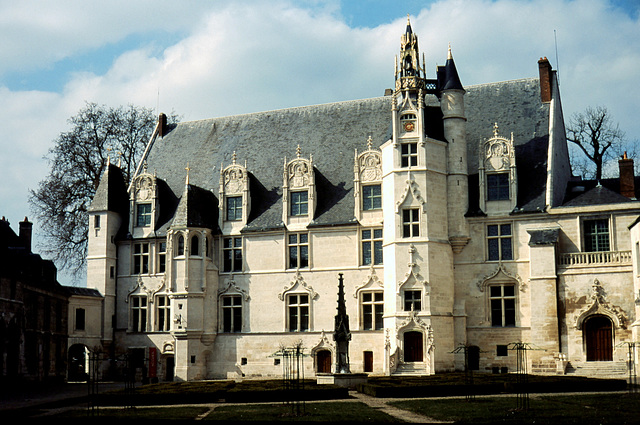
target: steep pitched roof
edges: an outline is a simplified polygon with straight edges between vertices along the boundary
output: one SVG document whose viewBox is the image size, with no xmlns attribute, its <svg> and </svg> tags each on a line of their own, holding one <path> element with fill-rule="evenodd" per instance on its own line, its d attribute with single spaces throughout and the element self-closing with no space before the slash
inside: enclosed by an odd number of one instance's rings
<svg viewBox="0 0 640 425">
<path fill-rule="evenodd" d="M 149 168 L 165 181 L 174 194 L 182 194 L 184 187 L 184 168 L 189 163 L 191 184 L 210 193 L 213 198 L 206 201 L 210 206 L 216 202 L 214 194 L 218 191 L 220 167 L 230 164 L 234 151 L 239 162 L 245 161 L 250 174 L 252 207 L 245 231 L 270 229 L 282 227 L 282 176 L 284 160 L 294 158 L 298 144 L 304 157 L 312 155 L 316 173 L 317 205 L 313 225 L 321 226 L 346 224 L 354 222 L 353 172 L 354 150 L 365 150 L 367 137 L 371 136 L 376 147 L 390 139 L 391 96 L 375 98 L 341 102 L 180 123 L 168 129 L 165 136 L 154 141 L 146 160 Z M 524 212 L 538 211 L 545 206 L 546 164 L 549 121 L 549 105 L 541 103 L 538 78 L 533 78 L 467 87 L 465 99 L 467 119 L 468 167 L 472 180 L 478 169 L 477 151 L 480 141 L 491 136 L 494 122 L 498 122 L 501 128 L 514 134 L 519 177 L 521 181 L 518 202 Z M 442 126 L 435 96 L 429 96 L 426 115 L 430 137 L 441 138 Z M 470 197 L 478 196 L 477 179 L 474 186 L 470 181 Z M 193 203 L 191 207 L 210 214 L 211 210 Z M 173 209 L 183 217 L 183 209 Z"/>
<path fill-rule="evenodd" d="M 112 164 L 108 164 L 104 171 L 97 189 L 88 211 L 109 211 L 121 213 L 128 211 L 128 201 L 127 190 L 124 176 L 120 168 Z"/>
</svg>

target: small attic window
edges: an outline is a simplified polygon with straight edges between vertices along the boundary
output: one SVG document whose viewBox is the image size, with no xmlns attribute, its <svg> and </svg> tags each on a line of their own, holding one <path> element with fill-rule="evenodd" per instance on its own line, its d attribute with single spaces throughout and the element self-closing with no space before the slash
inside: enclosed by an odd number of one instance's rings
<svg viewBox="0 0 640 425">
<path fill-rule="evenodd" d="M 137 204 L 136 208 L 136 225 L 139 227 L 151 226 L 151 204 L 146 203 L 144 204 Z"/>
</svg>

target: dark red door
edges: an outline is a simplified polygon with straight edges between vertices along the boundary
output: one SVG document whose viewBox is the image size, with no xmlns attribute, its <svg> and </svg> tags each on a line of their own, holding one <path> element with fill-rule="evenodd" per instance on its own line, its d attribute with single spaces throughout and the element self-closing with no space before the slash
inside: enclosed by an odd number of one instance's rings
<svg viewBox="0 0 640 425">
<path fill-rule="evenodd" d="M 586 348 L 587 354 L 587 361 L 613 361 L 613 344 L 612 323 L 610 319 L 605 316 L 594 316 L 586 320 L 585 327 Z"/>
<path fill-rule="evenodd" d="M 404 362 L 423 362 L 423 336 L 421 332 L 412 331 L 404 333 Z"/>
<path fill-rule="evenodd" d="M 317 352 L 316 356 L 317 364 L 317 373 L 331 373 L 331 355 L 330 351 L 326 350 L 322 350 Z"/>
</svg>

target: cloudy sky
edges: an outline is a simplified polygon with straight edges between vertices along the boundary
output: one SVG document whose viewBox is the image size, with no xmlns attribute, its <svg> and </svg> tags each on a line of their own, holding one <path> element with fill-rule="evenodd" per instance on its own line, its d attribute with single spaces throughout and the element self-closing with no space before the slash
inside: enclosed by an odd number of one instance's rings
<svg viewBox="0 0 640 425">
<path fill-rule="evenodd" d="M 5 216 L 17 231 L 17 223 L 30 214 L 28 194 L 47 173 L 48 165 L 44 157 L 58 134 L 68 129 L 66 121 L 89 101 L 109 106 L 135 104 L 182 116 L 183 121 L 377 96 L 393 85 L 393 63 L 409 14 L 433 79 L 436 66 L 444 64 L 450 42 L 462 83 L 468 85 L 537 76 L 537 60 L 545 55 L 558 70 L 565 117 L 594 105 L 606 105 L 629 138 L 640 139 L 639 101 L 640 97 L 640 2 L 636 0 L 409 0 L 207 1 L 132 0 L 97 2 L 62 0 L 18 1 L 0 0 L 0 195 L 0 216 Z M 35 222 L 36 242 L 40 230 Z"/>
</svg>

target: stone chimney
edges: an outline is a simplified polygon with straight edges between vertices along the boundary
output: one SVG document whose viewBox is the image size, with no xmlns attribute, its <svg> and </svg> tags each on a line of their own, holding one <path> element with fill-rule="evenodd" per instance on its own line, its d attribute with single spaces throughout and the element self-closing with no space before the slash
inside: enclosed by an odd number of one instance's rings
<svg viewBox="0 0 640 425">
<path fill-rule="evenodd" d="M 32 228 L 33 224 L 28 221 L 27 217 L 25 217 L 24 221 L 19 223 L 19 239 L 22 244 L 27 250 L 29 252 L 31 252 L 32 234 Z"/>
<path fill-rule="evenodd" d="M 551 83 L 553 78 L 551 66 L 546 56 L 538 61 L 539 67 L 539 73 L 541 96 L 541 100 L 544 104 L 551 101 Z"/>
<path fill-rule="evenodd" d="M 160 112 L 158 120 L 158 135 L 163 138 L 166 133 L 167 122 L 167 118 L 165 114 Z"/>
<path fill-rule="evenodd" d="M 619 161 L 619 176 L 620 192 L 623 196 L 634 199 L 636 198 L 635 193 L 635 184 L 634 167 L 634 163 L 633 159 L 627 157 L 627 153 L 625 151 L 623 157 Z"/>
</svg>

